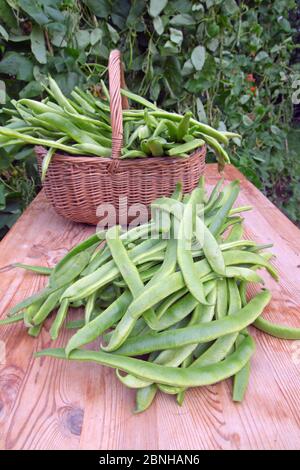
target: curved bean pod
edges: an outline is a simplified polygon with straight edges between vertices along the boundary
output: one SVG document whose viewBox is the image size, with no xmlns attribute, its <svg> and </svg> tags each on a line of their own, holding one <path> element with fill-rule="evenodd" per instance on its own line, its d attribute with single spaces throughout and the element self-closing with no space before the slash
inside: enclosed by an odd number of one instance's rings
<svg viewBox="0 0 300 470">
<path fill-rule="evenodd" d="M 209 229 L 214 236 L 217 236 L 220 232 L 225 221 L 239 193 L 239 181 L 235 180 L 227 186 L 228 190 L 228 195 L 224 203 L 219 209 L 213 218 L 209 226 Z"/>
<path fill-rule="evenodd" d="M 197 347 L 197 343 L 173 349 L 161 351 L 154 360 L 154 363 L 173 367 L 177 367 L 181 364 L 184 363 Z M 188 324 L 190 326 L 203 322 L 208 322 L 212 320 L 214 313 L 214 306 L 212 305 L 205 306 L 198 304 L 193 313 L 191 319 Z M 117 374 L 121 382 L 126 386 L 132 388 L 143 388 L 149 386 L 149 382 L 138 378 L 130 374 L 123 376 Z M 213 289 L 208 295 L 209 302 L 213 304 L 215 303 L 216 295 L 216 289 Z"/>
<path fill-rule="evenodd" d="M 224 258 L 226 266 L 236 265 L 243 264 L 249 264 L 261 266 L 265 267 L 274 279 L 278 281 L 278 275 L 275 269 L 265 258 L 260 255 L 256 253 L 249 252 L 240 250 L 231 250 L 228 252 L 224 251 Z"/>
<path fill-rule="evenodd" d="M 261 317 L 256 320 L 253 325 L 258 329 L 272 336 L 283 339 L 294 340 L 300 340 L 300 328 L 286 326 L 281 324 L 276 324 L 269 321 Z"/>
<path fill-rule="evenodd" d="M 96 362 L 111 367 L 120 369 L 126 372 L 148 380 L 157 383 L 181 387 L 193 387 L 213 384 L 230 377 L 238 372 L 248 361 L 252 355 L 255 349 L 255 344 L 251 337 L 246 337 L 233 354 L 220 363 L 214 364 L 210 366 L 199 368 L 176 368 L 158 365 L 138 359 L 125 357 L 100 351 L 75 350 L 70 354 L 69 359 L 74 360 Z M 66 355 L 64 349 L 47 349 L 36 353 L 36 357 L 48 356 L 57 358 L 66 359 Z"/>
<path fill-rule="evenodd" d="M 57 338 L 60 330 L 68 312 L 69 304 L 68 300 L 64 299 L 61 303 L 53 323 L 50 329 L 50 336 L 52 340 L 58 339 Z"/>
<path fill-rule="evenodd" d="M 202 283 L 199 279 L 195 266 L 191 249 L 191 242 L 193 234 L 193 230 L 196 204 L 198 195 L 198 191 L 194 190 L 184 210 L 178 233 L 177 252 L 177 260 L 187 287 L 193 296 L 202 304 L 207 304 Z"/>
<path fill-rule="evenodd" d="M 196 227 L 195 234 L 198 241 L 202 245 L 204 254 L 213 271 L 221 275 L 225 275 L 225 265 L 224 258 L 218 243 L 215 238 L 211 233 L 202 220 L 198 217 L 196 217 Z"/>
<path fill-rule="evenodd" d="M 140 293 L 144 290 L 144 285 L 140 277 L 140 275 L 135 265 L 130 259 L 126 250 L 119 238 L 119 227 L 112 227 L 107 231 L 106 240 L 114 261 L 134 298 L 138 297 Z M 112 336 L 108 345 L 109 350 L 110 344 L 114 344 L 114 337 L 119 335 L 119 331 L 123 331 L 124 336 L 128 336 L 132 330 L 136 321 L 133 317 L 130 325 L 127 321 L 127 330 L 123 326 L 123 319 L 121 319 L 119 324 L 118 324 L 114 333 Z M 156 318 L 153 309 L 149 309 L 144 313 L 146 322 L 148 318 L 150 323 L 156 320 Z"/>
<path fill-rule="evenodd" d="M 146 410 L 148 408 L 149 408 L 153 401 L 155 397 L 157 391 L 157 387 L 156 384 L 152 384 L 148 386 L 137 390 L 136 397 L 136 407 L 134 412 L 139 413 Z"/>
<path fill-rule="evenodd" d="M 14 263 L 10 266 L 12 267 L 16 267 L 31 271 L 43 275 L 50 275 L 53 270 L 52 268 L 42 266 L 30 265 L 25 264 L 21 263 Z"/>
<path fill-rule="evenodd" d="M 261 314 L 266 305 L 268 304 L 271 298 L 271 293 L 267 290 L 263 290 L 253 298 L 249 302 L 246 306 L 241 309 L 236 315 L 227 316 L 219 320 L 216 320 L 209 323 L 202 323 L 198 325 L 159 333 L 144 335 L 129 339 L 118 349 L 117 354 L 122 354 L 128 356 L 133 356 L 145 354 L 154 351 L 176 348 L 178 345 L 183 346 L 194 343 L 205 343 L 216 339 L 227 334 L 238 332 L 254 322 Z"/>
<path fill-rule="evenodd" d="M 122 295 L 97 317 L 75 333 L 70 339 L 66 347 L 66 354 L 68 357 L 72 350 L 80 347 L 84 345 L 93 341 L 120 319 L 126 310 L 128 306 L 132 300 L 132 295 L 126 290 Z"/>
<path fill-rule="evenodd" d="M 66 297 L 73 301 L 80 300 L 88 296 L 97 290 L 115 279 L 119 275 L 119 271 L 113 260 L 109 261 L 94 272 L 78 280 L 65 291 L 62 298 Z M 142 262 L 145 256 L 149 257 L 149 253 L 150 249 L 154 253 L 161 250 L 166 244 L 166 241 L 162 240 L 146 240 L 129 251 L 129 258 L 135 263 Z"/>
</svg>

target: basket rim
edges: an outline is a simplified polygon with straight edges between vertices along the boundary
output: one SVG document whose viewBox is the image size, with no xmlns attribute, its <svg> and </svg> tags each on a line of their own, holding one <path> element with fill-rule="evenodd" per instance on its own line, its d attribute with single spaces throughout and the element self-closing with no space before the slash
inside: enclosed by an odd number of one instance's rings
<svg viewBox="0 0 300 470">
<path fill-rule="evenodd" d="M 197 149 L 187 157 L 172 157 L 165 155 L 166 156 L 157 157 L 149 156 L 140 158 L 128 159 L 118 159 L 119 164 L 121 165 L 126 163 L 126 165 L 130 164 L 135 165 L 145 165 L 145 163 L 150 161 L 154 161 L 158 163 L 164 163 L 168 160 L 168 164 L 175 164 L 181 162 L 186 162 L 191 159 L 197 157 L 201 157 L 205 156 L 207 146 L 204 144 Z M 55 153 L 52 157 L 51 161 L 57 163 L 63 163 L 63 162 L 80 164 L 81 163 L 103 164 L 104 163 L 111 164 L 115 159 L 111 157 L 88 156 L 86 155 L 68 155 L 64 153 Z M 36 155 L 39 156 L 44 157 L 47 152 L 46 148 L 37 144 L 34 148 Z"/>
</svg>

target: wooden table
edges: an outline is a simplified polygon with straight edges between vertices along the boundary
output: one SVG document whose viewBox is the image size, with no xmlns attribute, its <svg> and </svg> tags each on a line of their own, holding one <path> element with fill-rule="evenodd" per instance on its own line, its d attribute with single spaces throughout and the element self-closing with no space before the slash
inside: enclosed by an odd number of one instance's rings
<svg viewBox="0 0 300 470">
<path fill-rule="evenodd" d="M 242 404 L 234 404 L 231 399 L 231 380 L 212 386 L 189 390 L 182 408 L 178 406 L 173 396 L 159 395 L 149 410 L 139 415 L 133 415 L 134 393 L 119 383 L 113 370 L 96 365 L 62 361 L 51 358 L 35 359 L 32 352 L 51 346 L 48 324 L 37 340 L 29 337 L 21 323 L 0 328 L 0 345 L 6 349 L 6 356 L 0 369 L 0 448 L 5 449 L 253 449 L 283 449 L 300 448 L 300 342 L 278 340 L 252 329 L 258 347 L 252 362 L 250 383 L 246 398 Z M 245 214 L 246 234 L 259 242 L 274 243 L 273 252 L 278 256 L 274 262 L 280 274 L 279 285 L 265 275 L 266 285 L 273 291 L 273 297 L 265 315 L 277 321 L 300 326 L 300 231 L 234 167 L 228 166 L 225 173 L 226 180 L 240 179 L 242 188 L 239 203 L 254 205 L 254 210 Z M 54 213 L 41 192 L 0 244 L 0 268 L 16 261 L 51 266 L 72 246 L 92 232 L 93 228 L 69 222 Z M 9 307 L 41 288 L 45 281 L 43 277 L 17 269 L 0 271 L 0 316 L 4 317 Z M 207 165 L 207 181 L 210 185 L 217 180 L 216 165 Z M 65 345 L 70 332 L 64 331 L 55 346 Z"/>
</svg>

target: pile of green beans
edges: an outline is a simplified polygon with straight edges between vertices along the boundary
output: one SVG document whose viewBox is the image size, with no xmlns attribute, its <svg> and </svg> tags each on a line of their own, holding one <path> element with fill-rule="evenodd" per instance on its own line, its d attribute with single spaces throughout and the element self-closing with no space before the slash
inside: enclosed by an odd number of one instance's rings
<svg viewBox="0 0 300 470">
<path fill-rule="evenodd" d="M 16 108 L 3 108 L 11 116 L 6 126 L 0 127 L 0 145 L 12 153 L 16 151 L 23 145 L 41 145 L 49 149 L 47 154 L 43 161 L 42 174 L 42 179 L 44 179 L 53 154 L 58 151 L 76 155 L 85 154 L 89 156 L 110 157 L 112 146 L 112 133 L 109 100 L 109 94 L 105 84 L 101 81 L 103 97 L 95 96 L 91 92 L 75 87 L 71 94 L 71 98 L 67 98 L 62 92 L 55 80 L 49 77 L 48 84 L 45 88 L 46 98 L 41 102 L 30 99 L 11 100 L 11 104 Z M 123 147 L 121 151 L 121 159 L 165 156 L 186 157 L 192 152 L 206 143 L 214 151 L 221 169 L 230 158 L 222 146 L 228 144 L 230 138 L 239 137 L 237 134 L 219 131 L 194 119 L 191 112 L 187 112 L 184 116 L 159 109 L 156 105 L 127 90 L 122 90 L 122 94 L 131 100 L 139 109 L 123 110 Z"/>
<path fill-rule="evenodd" d="M 126 386 L 136 390 L 136 412 L 141 412 L 149 407 L 158 391 L 175 395 L 179 404 L 183 403 L 186 390 L 191 387 L 213 384 L 230 377 L 233 381 L 232 393 L 234 401 L 241 401 L 246 391 L 250 369 L 250 360 L 256 347 L 248 329 L 250 325 L 279 338 L 300 339 L 300 329 L 272 324 L 260 316 L 271 298 L 270 292 L 264 288 L 249 300 L 246 295 L 247 285 L 251 283 L 263 284 L 263 280 L 257 271 L 263 268 L 277 281 L 277 273 L 270 261 L 272 254 L 264 250 L 271 245 L 260 245 L 243 237 L 243 220 L 239 214 L 252 208 L 248 206 L 232 208 L 239 194 L 239 181 L 234 181 L 225 187 L 221 179 L 208 197 L 202 177 L 197 188 L 190 194 L 182 195 L 181 185 L 177 186 L 172 196 L 158 199 L 152 203 L 152 219 L 146 224 L 124 231 L 118 226 L 113 226 L 106 231 L 95 233 L 72 249 L 52 268 L 25 265 L 18 263 L 13 266 L 30 270 L 50 277 L 44 289 L 13 307 L 1 324 L 23 321 L 30 335 L 37 336 L 46 320 L 51 320 L 50 337 L 56 340 L 65 322 L 67 328 L 75 330 L 64 349 L 46 349 L 36 355 L 83 361 L 93 361 L 116 369 L 117 378 Z M 100 337 L 102 342 L 100 352 L 83 348 Z M 73 309 L 78 309 L 81 318 L 72 319 Z"/>
</svg>

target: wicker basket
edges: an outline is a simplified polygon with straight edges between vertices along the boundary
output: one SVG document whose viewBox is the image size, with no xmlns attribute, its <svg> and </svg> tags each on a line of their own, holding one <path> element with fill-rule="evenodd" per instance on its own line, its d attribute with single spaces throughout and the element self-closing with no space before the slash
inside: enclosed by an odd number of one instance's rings
<svg viewBox="0 0 300 470">
<path fill-rule="evenodd" d="M 124 85 L 124 77 L 119 50 L 115 50 L 110 53 L 109 64 L 109 89 L 111 98 L 112 158 L 62 155 L 55 154 L 50 163 L 44 183 L 45 194 L 57 213 L 71 220 L 94 225 L 98 224 L 97 208 L 103 204 L 111 204 L 115 207 L 117 216 L 116 223 L 123 219 L 132 204 L 140 203 L 149 206 L 152 201 L 158 197 L 171 195 L 177 181 L 182 181 L 184 192 L 189 192 L 196 186 L 200 176 L 204 173 L 206 148 L 202 147 L 187 158 L 153 157 L 123 160 L 119 159 L 121 151 L 123 131 L 122 118 L 122 108 L 128 108 L 127 100 L 120 96 L 120 87 Z M 46 151 L 42 146 L 35 148 L 40 172 Z"/>
</svg>

